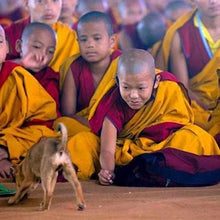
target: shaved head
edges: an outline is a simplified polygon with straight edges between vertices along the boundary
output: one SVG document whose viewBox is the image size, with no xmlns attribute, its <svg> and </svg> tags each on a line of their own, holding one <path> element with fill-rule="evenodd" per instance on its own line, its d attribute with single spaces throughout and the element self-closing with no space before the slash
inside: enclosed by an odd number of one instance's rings
<svg viewBox="0 0 220 220">
<path fill-rule="evenodd" d="M 38 30 L 44 30 L 48 32 L 55 40 L 56 42 L 56 34 L 54 30 L 48 25 L 44 23 L 36 22 L 32 22 L 26 26 L 22 34 L 22 37 L 21 38 L 24 43 L 33 33 L 34 32 Z"/>
<path fill-rule="evenodd" d="M 0 26 L 0 30 L 3 36 L 5 36 L 5 33 L 3 28 L 1 24 Z"/>
<path fill-rule="evenodd" d="M 133 74 L 131 75 L 139 74 L 144 69 L 146 69 L 150 77 L 151 75 L 153 80 L 155 76 L 155 63 L 153 58 L 151 54 L 148 52 L 144 50 L 138 49 L 130 49 L 128 50 L 123 52 L 123 53 L 120 57 L 118 63 L 118 67 L 117 72 L 118 76 L 121 74 Z"/>
</svg>

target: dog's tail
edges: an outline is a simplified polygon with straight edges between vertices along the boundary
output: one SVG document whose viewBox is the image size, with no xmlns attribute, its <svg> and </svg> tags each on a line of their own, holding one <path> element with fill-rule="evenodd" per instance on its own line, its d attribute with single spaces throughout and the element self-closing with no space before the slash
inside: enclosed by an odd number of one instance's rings
<svg viewBox="0 0 220 220">
<path fill-rule="evenodd" d="M 62 123 L 58 123 L 57 130 L 58 131 L 60 132 L 62 136 L 61 139 L 61 144 L 63 149 L 66 150 L 67 146 L 68 136 L 68 134 L 66 126 Z"/>
</svg>

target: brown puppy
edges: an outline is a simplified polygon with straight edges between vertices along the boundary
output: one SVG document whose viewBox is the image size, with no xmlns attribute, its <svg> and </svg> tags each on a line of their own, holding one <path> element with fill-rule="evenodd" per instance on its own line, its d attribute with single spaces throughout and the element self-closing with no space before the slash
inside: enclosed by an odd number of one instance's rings
<svg viewBox="0 0 220 220">
<path fill-rule="evenodd" d="M 78 210 L 82 210 L 85 208 L 85 204 L 81 185 L 76 175 L 76 173 L 71 161 L 67 148 L 67 141 L 68 137 L 66 128 L 63 123 L 58 123 L 58 130 L 61 131 L 62 139 L 56 138 L 43 138 L 36 144 L 31 148 L 26 157 L 22 162 L 22 163 L 15 167 L 15 175 L 17 187 L 17 193 L 12 197 L 8 201 L 9 204 L 15 204 L 27 196 L 29 192 L 34 190 L 37 186 L 41 180 L 42 187 L 44 191 L 44 195 L 43 200 L 40 205 L 40 210 L 49 210 L 51 203 L 51 201 L 58 175 L 58 170 L 62 167 L 64 176 L 71 184 L 75 190 L 76 194 L 76 201 Z"/>
</svg>

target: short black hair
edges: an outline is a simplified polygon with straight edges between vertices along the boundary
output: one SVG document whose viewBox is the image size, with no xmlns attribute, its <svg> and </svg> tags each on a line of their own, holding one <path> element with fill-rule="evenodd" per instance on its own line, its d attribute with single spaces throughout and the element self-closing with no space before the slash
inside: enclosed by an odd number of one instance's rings
<svg viewBox="0 0 220 220">
<path fill-rule="evenodd" d="M 113 32 L 113 27 L 112 22 L 108 14 L 103 12 L 97 11 L 92 11 L 90 12 L 89 12 L 80 17 L 78 21 L 77 27 L 77 31 L 78 33 L 79 26 L 84 23 L 91 22 L 102 22 L 106 25 L 107 31 L 109 35 L 109 36 L 113 35 L 114 31 Z"/>
<path fill-rule="evenodd" d="M 56 40 L 56 32 L 48 25 L 44 23 L 38 22 L 31 22 L 31 23 L 27 25 L 24 29 L 22 33 L 21 40 L 24 41 L 28 38 L 29 38 L 29 37 L 36 28 L 43 29 L 41 30 L 46 30 L 51 33 L 54 37 Z"/>
</svg>

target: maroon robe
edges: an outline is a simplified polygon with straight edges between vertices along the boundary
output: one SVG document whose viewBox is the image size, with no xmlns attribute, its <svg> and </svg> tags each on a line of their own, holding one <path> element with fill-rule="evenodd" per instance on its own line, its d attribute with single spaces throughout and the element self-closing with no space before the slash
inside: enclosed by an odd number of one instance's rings
<svg viewBox="0 0 220 220">
<path fill-rule="evenodd" d="M 17 52 L 15 48 L 16 44 L 16 41 L 19 39 L 21 39 L 22 33 L 24 29 L 30 22 L 30 18 L 25 18 L 27 19 L 23 19 L 11 24 L 11 25 L 6 27 L 5 30 L 6 39 L 8 40 L 9 44 L 9 53 L 7 55 L 7 60 L 12 59 L 19 58 L 20 56 L 18 52 Z"/>
<path fill-rule="evenodd" d="M 210 59 L 204 46 L 198 27 L 195 27 L 193 20 L 193 17 L 181 27 L 178 30 L 181 40 L 181 45 L 183 49 L 184 54 L 187 66 L 189 79 L 201 72 L 202 70 L 206 65 L 209 61 Z"/>
<path fill-rule="evenodd" d="M 100 103 L 94 115 L 89 122 L 91 129 L 95 134 L 100 135 L 102 125 L 105 117 L 109 119 L 116 128 L 118 133 L 120 133 L 125 125 L 129 122 L 138 110 L 131 109 L 124 100 L 120 97 L 119 89 L 117 85 L 115 85 L 103 98 Z M 166 139 L 170 134 L 184 126 L 184 125 L 176 123 L 168 122 L 157 124 L 146 128 L 141 132 L 140 137 L 146 137 L 151 139 L 156 142 L 160 142 Z M 167 81 L 165 80 L 176 82 L 185 90 L 184 86 L 180 83 L 176 77 L 171 74 L 166 72 L 159 73 L 161 77 L 161 81 Z M 157 91 L 154 91 L 149 101 L 144 105 L 146 105 L 153 101 Z"/>
<path fill-rule="evenodd" d="M 71 68 L 73 75 L 76 87 L 77 95 L 77 104 L 76 111 L 78 112 L 83 109 L 89 106 L 89 103 L 96 89 L 94 85 L 94 80 L 91 71 L 90 71 L 88 62 L 86 61 L 80 56 L 80 57 L 75 60 L 71 65 Z M 115 58 L 116 58 L 121 55 L 121 51 L 117 50 L 116 50 L 111 54 L 110 58 L 112 62 Z"/>
</svg>

